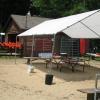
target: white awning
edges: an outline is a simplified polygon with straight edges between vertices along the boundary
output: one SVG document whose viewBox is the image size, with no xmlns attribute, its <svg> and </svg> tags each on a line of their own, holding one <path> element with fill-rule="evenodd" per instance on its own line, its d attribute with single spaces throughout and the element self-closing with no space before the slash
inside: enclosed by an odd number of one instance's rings
<svg viewBox="0 0 100 100">
<path fill-rule="evenodd" d="M 96 10 L 88 12 L 87 12 L 75 15 L 74 15 L 67 17 L 60 18 L 47 21 L 44 22 L 24 32 L 18 35 L 19 36 L 23 36 L 38 35 L 46 35 L 55 34 L 59 32 L 63 32 L 67 35 L 72 38 L 100 38 L 100 21 L 99 23 L 100 17 L 100 10 Z"/>
</svg>

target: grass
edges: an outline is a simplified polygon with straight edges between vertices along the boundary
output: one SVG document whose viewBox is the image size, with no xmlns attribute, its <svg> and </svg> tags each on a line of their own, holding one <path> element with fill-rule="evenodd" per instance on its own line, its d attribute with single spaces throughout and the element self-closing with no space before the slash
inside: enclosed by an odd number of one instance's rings
<svg viewBox="0 0 100 100">
<path fill-rule="evenodd" d="M 96 57 L 95 59 L 96 61 L 100 61 L 100 57 Z"/>
<path fill-rule="evenodd" d="M 15 59 L 15 56 L 0 56 L 0 59 Z M 16 58 L 21 58 L 18 56 L 16 56 Z"/>
</svg>

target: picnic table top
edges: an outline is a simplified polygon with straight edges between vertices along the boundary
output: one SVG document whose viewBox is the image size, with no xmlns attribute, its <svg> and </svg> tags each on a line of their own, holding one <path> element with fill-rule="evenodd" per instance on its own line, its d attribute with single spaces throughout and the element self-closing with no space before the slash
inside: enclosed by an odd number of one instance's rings
<svg viewBox="0 0 100 100">
<path fill-rule="evenodd" d="M 47 58 L 35 57 L 22 57 L 25 59 L 49 59 L 51 58 Z"/>
<path fill-rule="evenodd" d="M 26 59 L 50 59 L 52 58 L 48 58 L 44 57 L 45 58 L 41 57 L 23 57 Z M 60 56 L 53 56 L 54 59 L 60 59 L 62 57 Z"/>
<path fill-rule="evenodd" d="M 40 57 L 22 57 L 25 59 L 31 59 L 38 58 Z"/>
<path fill-rule="evenodd" d="M 18 53 L 0 53 L 0 55 L 21 55 Z"/>
<path fill-rule="evenodd" d="M 100 55 L 99 55 L 95 53 L 86 53 L 86 54 L 91 56 L 100 57 Z"/>
<path fill-rule="evenodd" d="M 95 93 L 96 90 L 96 93 L 100 93 L 100 88 L 95 89 L 97 88 L 87 88 L 85 89 L 78 89 L 79 92 L 80 90 L 80 92 L 89 94 L 90 93 Z"/>
</svg>

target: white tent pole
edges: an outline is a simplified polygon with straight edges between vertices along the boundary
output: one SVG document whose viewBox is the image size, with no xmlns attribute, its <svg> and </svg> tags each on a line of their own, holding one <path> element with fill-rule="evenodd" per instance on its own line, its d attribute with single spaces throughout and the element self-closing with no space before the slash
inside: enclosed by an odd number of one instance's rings
<svg viewBox="0 0 100 100">
<path fill-rule="evenodd" d="M 52 58 L 53 60 L 53 56 L 55 45 L 55 34 L 53 34 L 53 39 L 52 50 Z"/>
<path fill-rule="evenodd" d="M 44 52 L 44 38 L 43 40 L 43 54 Z"/>
<path fill-rule="evenodd" d="M 71 39 L 72 45 L 71 43 L 72 47 L 72 54 L 71 55 L 73 59 L 73 39 Z"/>
<path fill-rule="evenodd" d="M 52 41 L 52 52 L 51 50 L 52 55 L 50 60 L 50 64 L 49 68 L 48 73 L 51 74 L 51 70 L 53 65 L 52 61 L 53 59 L 53 55 L 55 43 L 55 34 L 53 34 L 53 37 L 51 41 Z"/>
<path fill-rule="evenodd" d="M 34 43 L 34 34 L 32 37 L 32 46 L 31 57 L 33 57 L 33 53 Z M 32 58 L 31 60 L 31 66 L 32 64 Z"/>
<path fill-rule="evenodd" d="M 53 34 L 52 45 L 52 51 L 51 64 L 50 70 L 51 72 L 51 68 L 53 67 L 52 59 L 53 61 L 53 56 L 55 45 L 55 34 Z"/>
<path fill-rule="evenodd" d="M 17 48 L 15 46 L 15 65 L 16 63 L 16 56 Z M 17 35 L 16 37 L 16 46 L 17 44 Z"/>
</svg>

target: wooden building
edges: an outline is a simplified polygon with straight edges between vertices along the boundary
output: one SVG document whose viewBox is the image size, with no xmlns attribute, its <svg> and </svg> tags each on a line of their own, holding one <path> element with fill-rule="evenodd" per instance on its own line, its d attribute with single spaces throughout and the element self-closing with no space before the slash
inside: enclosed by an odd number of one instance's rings
<svg viewBox="0 0 100 100">
<path fill-rule="evenodd" d="M 21 33 L 41 23 L 42 22 L 47 21 L 45 20 L 49 20 L 51 19 L 34 16 L 32 17 L 30 16 L 13 15 L 11 15 L 11 16 L 11 17 L 9 21 L 8 26 L 6 30 L 6 41 L 15 42 L 16 42 L 16 36 Z M 70 55 L 68 56 L 77 56 L 84 54 L 87 50 L 88 46 L 88 42 L 85 41 L 87 40 L 73 39 L 72 39 L 66 35 L 62 33 L 60 33 L 55 36 L 55 42 L 54 53 L 60 54 L 61 53 L 66 53 Z M 44 35 L 42 36 L 36 36 L 34 37 L 33 56 L 38 56 L 40 52 L 41 53 L 50 53 L 52 52 L 52 48 L 53 40 L 52 42 L 53 36 L 49 35 L 44 36 Z M 18 38 L 18 42 L 19 41 L 22 43 L 23 47 L 23 56 L 31 56 L 32 47 L 32 43 L 33 37 L 31 36 L 27 36 L 29 37 L 22 37 Z"/>
<path fill-rule="evenodd" d="M 45 18 L 36 16 L 29 16 L 15 15 L 11 15 L 11 16 L 8 22 L 6 30 L 6 34 L 5 41 L 8 42 L 16 42 L 16 37 L 17 35 L 35 26 L 41 23 L 42 22 L 46 21 L 47 20 L 51 20 L 49 18 Z M 23 46 L 23 52 L 24 56 L 29 56 L 30 54 L 29 55 L 29 51 L 25 51 L 28 50 L 30 46 L 30 41 L 33 39 L 30 37 L 21 37 L 20 39 L 18 38 L 17 40 L 21 42 Z"/>
</svg>

